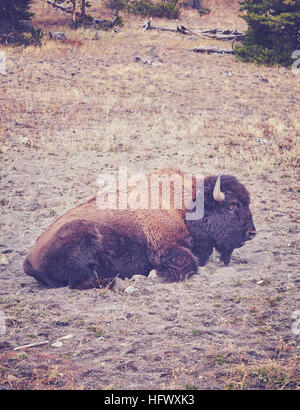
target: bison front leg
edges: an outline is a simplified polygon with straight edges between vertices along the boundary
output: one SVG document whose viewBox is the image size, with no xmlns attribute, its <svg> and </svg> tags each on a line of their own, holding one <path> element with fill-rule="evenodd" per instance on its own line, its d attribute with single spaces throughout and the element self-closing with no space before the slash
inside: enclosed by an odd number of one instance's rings
<svg viewBox="0 0 300 410">
<path fill-rule="evenodd" d="M 200 267 L 205 266 L 208 261 L 209 258 L 213 251 L 214 243 L 211 241 L 207 240 L 199 243 L 195 243 L 193 250 L 194 254 L 198 257 L 199 265 Z"/>
<path fill-rule="evenodd" d="M 198 267 L 198 259 L 189 249 L 182 246 L 175 246 L 166 250 L 161 256 L 159 265 L 157 268 L 157 272 L 158 276 L 162 277 L 171 282 L 176 281 L 181 281 L 194 274 L 197 273 Z"/>
<path fill-rule="evenodd" d="M 80 267 L 74 266 L 72 270 L 72 274 L 70 276 L 68 284 L 71 289 L 83 289 L 98 288 L 100 287 L 100 283 L 99 278 L 96 271 L 92 267 Z"/>
<path fill-rule="evenodd" d="M 226 248 L 219 248 L 219 250 L 216 246 L 216 250 L 220 253 L 220 260 L 226 265 L 224 266 L 228 266 L 230 262 L 232 253 L 234 249 L 235 248 L 230 247 Z"/>
</svg>

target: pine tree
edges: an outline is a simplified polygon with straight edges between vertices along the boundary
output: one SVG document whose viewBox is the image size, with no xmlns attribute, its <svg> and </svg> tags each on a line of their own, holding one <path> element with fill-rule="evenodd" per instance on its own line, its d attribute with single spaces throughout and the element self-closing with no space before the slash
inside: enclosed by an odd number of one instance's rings
<svg viewBox="0 0 300 410">
<path fill-rule="evenodd" d="M 292 56 L 293 51 L 300 48 L 300 0 L 246 0 L 241 2 L 241 6 L 240 10 L 246 13 L 240 16 L 247 22 L 248 28 L 242 45 L 235 48 L 237 57 L 243 61 L 269 65 L 279 64 L 285 66 L 289 66 L 293 63 Z"/>
<path fill-rule="evenodd" d="M 4 26 L 12 30 L 18 30 L 22 25 L 24 21 L 29 22 L 34 15 L 29 11 L 31 0 L 0 0 L 0 25 L 1 29 Z"/>
<path fill-rule="evenodd" d="M 11 39 L 13 43 L 20 41 L 23 37 L 23 33 L 26 32 L 31 31 L 32 27 L 31 23 L 31 19 L 34 14 L 29 11 L 32 0 L 0 0 L 0 42 L 7 43 L 7 39 Z"/>
</svg>

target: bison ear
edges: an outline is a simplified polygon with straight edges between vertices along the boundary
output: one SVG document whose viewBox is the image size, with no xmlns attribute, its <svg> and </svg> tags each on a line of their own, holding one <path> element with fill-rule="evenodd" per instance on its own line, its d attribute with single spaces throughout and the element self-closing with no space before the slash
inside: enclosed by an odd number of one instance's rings
<svg viewBox="0 0 300 410">
<path fill-rule="evenodd" d="M 216 181 L 213 193 L 213 197 L 215 201 L 220 202 L 222 202 L 225 198 L 225 196 L 223 192 L 221 191 L 220 186 L 221 175 L 219 174 Z"/>
</svg>

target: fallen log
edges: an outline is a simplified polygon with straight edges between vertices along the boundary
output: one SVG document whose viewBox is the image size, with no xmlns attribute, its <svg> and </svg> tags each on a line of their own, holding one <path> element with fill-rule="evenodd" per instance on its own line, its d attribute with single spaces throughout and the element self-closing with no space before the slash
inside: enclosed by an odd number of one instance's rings
<svg viewBox="0 0 300 410">
<path fill-rule="evenodd" d="M 209 34 L 204 33 L 202 34 L 206 37 L 212 38 L 217 40 L 230 41 L 241 39 L 244 35 L 243 33 L 233 34 L 221 34 L 223 33 Z"/>
<path fill-rule="evenodd" d="M 177 25 L 177 31 L 183 34 L 188 35 L 193 35 L 197 36 L 199 35 L 182 25 Z"/>
<path fill-rule="evenodd" d="M 237 40 L 244 36 L 244 33 L 239 32 L 235 30 L 236 31 L 230 30 L 213 29 L 197 30 L 191 30 L 182 25 L 178 25 L 174 28 L 159 26 L 152 26 L 151 24 L 152 18 L 147 19 L 143 25 L 144 31 L 151 30 L 165 31 L 174 32 L 178 32 L 182 34 L 199 36 L 200 33 L 206 37 L 213 38 L 217 40 L 230 41 Z"/>
<path fill-rule="evenodd" d="M 210 29 L 200 30 L 199 32 L 203 33 L 218 34 L 216 33 L 227 35 L 231 34 L 240 35 L 244 35 L 244 33 L 240 32 L 236 31 L 238 30 L 234 30 L 226 29 L 227 30 L 218 29 L 214 28 L 216 29 Z"/>
<path fill-rule="evenodd" d="M 56 4 L 56 1 L 47 0 L 47 3 L 67 13 L 72 14 L 73 10 L 72 12 L 72 7 L 68 7 L 60 5 L 61 4 Z"/>
<path fill-rule="evenodd" d="M 195 30 L 194 29 L 195 33 L 201 34 L 206 37 L 212 38 L 218 40 L 229 41 L 238 40 L 242 38 L 245 34 L 236 30 L 232 30 L 228 29 L 224 30 L 218 29 L 207 29 L 205 30 Z"/>
<path fill-rule="evenodd" d="M 146 20 L 144 24 L 143 25 L 144 31 L 151 30 L 168 31 L 173 32 L 177 32 L 177 29 L 167 27 L 153 26 L 152 27 L 151 22 L 152 18 L 151 18 L 147 20 Z"/>
<path fill-rule="evenodd" d="M 144 31 L 149 30 L 167 31 L 172 32 L 178 32 L 185 35 L 194 35 L 198 36 L 199 35 L 193 32 L 189 29 L 182 25 L 178 25 L 176 26 L 178 27 L 174 28 L 159 26 L 152 26 L 151 23 L 152 18 L 148 19 L 148 21 L 147 19 L 143 25 Z"/>
<path fill-rule="evenodd" d="M 189 50 L 190 51 L 201 53 L 214 54 L 235 54 L 233 50 L 231 49 L 226 49 L 214 46 L 202 46 L 204 47 L 200 47 Z"/>
<path fill-rule="evenodd" d="M 39 346 L 46 344 L 47 344 L 50 342 L 47 340 L 44 341 L 31 343 L 31 344 L 24 345 L 16 347 L 12 350 L 15 350 L 13 351 L 22 350 L 26 348 L 29 348 Z"/>
</svg>

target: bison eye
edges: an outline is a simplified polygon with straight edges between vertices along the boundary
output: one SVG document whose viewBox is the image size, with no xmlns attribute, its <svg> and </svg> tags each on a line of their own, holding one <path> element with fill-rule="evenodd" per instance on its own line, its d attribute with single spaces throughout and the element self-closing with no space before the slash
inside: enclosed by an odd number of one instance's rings
<svg viewBox="0 0 300 410">
<path fill-rule="evenodd" d="M 236 203 L 230 203 L 228 206 L 228 210 L 233 213 L 237 211 L 238 209 L 238 204 Z"/>
</svg>

